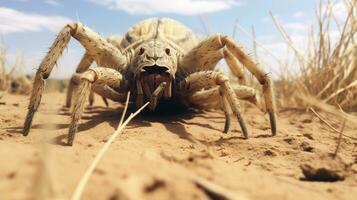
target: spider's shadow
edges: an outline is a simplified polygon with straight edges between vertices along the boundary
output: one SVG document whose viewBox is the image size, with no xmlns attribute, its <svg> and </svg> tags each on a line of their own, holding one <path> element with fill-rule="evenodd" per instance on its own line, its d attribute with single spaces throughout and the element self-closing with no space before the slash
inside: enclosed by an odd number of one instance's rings
<svg viewBox="0 0 357 200">
<path fill-rule="evenodd" d="M 151 126 L 151 124 L 157 122 L 162 124 L 165 126 L 166 130 L 170 132 L 179 136 L 180 138 L 185 139 L 191 142 L 196 142 L 191 133 L 189 133 L 185 127 L 185 125 L 196 125 L 201 126 L 207 128 L 216 129 L 208 124 L 202 123 L 186 122 L 195 117 L 204 115 L 205 112 L 192 109 L 188 109 L 188 108 L 182 105 L 176 103 L 168 102 L 163 102 L 156 108 L 155 112 L 153 112 L 146 110 L 141 114 L 133 120 L 133 122 L 129 125 L 128 129 L 131 129 L 139 127 Z M 134 111 L 136 109 L 133 107 L 130 108 Z"/>
<path fill-rule="evenodd" d="M 103 107 L 87 107 L 82 117 L 82 120 L 88 120 L 80 123 L 78 127 L 78 132 L 80 132 L 88 130 L 104 122 L 107 122 L 113 127 L 119 123 L 115 121 L 117 115 L 118 117 L 121 111 L 122 113 L 122 108 L 116 109 L 107 108 Z M 42 123 L 40 124 L 33 124 L 30 129 L 38 129 L 51 130 L 66 129 L 69 127 L 69 123 Z M 21 133 L 23 127 L 21 126 L 17 126 L 15 127 L 11 127 L 7 128 L 7 131 L 11 133 Z M 64 108 L 60 109 L 58 114 L 60 115 L 64 115 L 68 116 L 72 115 L 68 109 L 62 109 Z M 68 121 L 69 122 L 69 118 Z"/>
<path fill-rule="evenodd" d="M 158 106 L 154 113 L 147 110 L 145 110 L 141 113 L 128 124 L 127 129 L 133 129 L 139 127 L 149 127 L 152 123 L 157 122 L 162 123 L 169 132 L 176 134 L 181 138 L 194 143 L 193 135 L 186 130 L 185 125 L 195 125 L 211 129 L 219 130 L 207 123 L 188 122 L 191 118 L 199 116 L 203 116 L 208 119 L 204 112 L 199 110 L 189 109 L 179 104 L 163 103 Z M 78 127 L 78 133 L 91 129 L 104 122 L 108 123 L 113 129 L 117 129 L 124 106 L 120 106 L 114 109 L 100 106 L 93 106 L 91 107 L 87 107 L 82 117 L 82 121 Z M 44 123 L 42 124 L 36 124 L 32 125 L 32 129 L 41 129 L 50 130 L 67 129 L 70 123 L 56 123 L 54 124 Z M 66 145 L 65 141 L 67 134 L 56 136 L 53 140 L 55 144 Z M 17 133 L 21 133 L 22 127 L 11 127 L 7 128 L 8 132 Z M 70 117 L 71 113 L 68 109 L 60 109 L 58 114 Z M 129 104 L 127 115 L 136 111 L 135 104 Z M 209 117 L 209 119 L 214 118 L 218 118 L 216 117 Z"/>
<path fill-rule="evenodd" d="M 204 123 L 186 122 L 195 117 L 204 115 L 204 112 L 198 110 L 190 109 L 178 103 L 168 101 L 170 102 L 161 102 L 156 109 L 154 113 L 146 109 L 135 118 L 129 123 L 126 129 L 134 129 L 140 127 L 148 127 L 152 126 L 152 123 L 158 122 L 164 125 L 166 129 L 173 134 L 177 134 L 180 138 L 185 139 L 191 142 L 195 142 L 193 137 L 191 133 L 186 130 L 185 125 L 195 125 L 217 130 L 221 131 L 212 126 L 208 123 Z M 114 129 L 116 129 L 119 123 L 121 115 L 123 111 L 123 106 L 121 106 L 116 109 L 111 109 L 100 107 L 95 107 L 86 110 L 86 114 L 93 114 L 90 116 L 83 116 L 82 119 L 89 121 L 79 124 L 78 132 L 88 130 L 106 121 Z M 129 106 L 126 114 L 126 118 L 130 113 L 134 113 L 136 111 L 135 104 L 131 103 Z M 206 115 L 205 118 L 209 118 Z"/>
</svg>

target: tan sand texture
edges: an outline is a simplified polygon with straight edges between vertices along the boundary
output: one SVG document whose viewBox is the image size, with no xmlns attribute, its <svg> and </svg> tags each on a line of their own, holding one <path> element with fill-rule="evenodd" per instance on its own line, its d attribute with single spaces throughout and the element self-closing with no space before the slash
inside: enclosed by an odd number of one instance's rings
<svg viewBox="0 0 357 200">
<path fill-rule="evenodd" d="M 187 111 L 169 115 L 159 115 L 141 114 L 128 124 L 124 133 L 117 138 L 96 168 L 85 188 L 82 199 L 225 199 L 219 196 L 220 192 L 236 199 L 357 199 L 357 156 L 356 139 L 343 137 L 336 162 L 331 164 L 326 155 L 334 152 L 338 135 L 321 122 L 312 112 L 285 109 L 279 112 L 279 130 L 277 136 L 270 138 L 268 117 L 255 107 L 246 106 L 244 114 L 252 136 L 247 140 L 243 140 L 238 123 L 232 123 L 232 130 L 227 134 L 223 134 L 224 116 L 220 111 L 202 112 Z M 69 199 L 84 172 L 106 140 L 115 130 L 120 120 L 123 106 L 112 102 L 108 109 L 98 98 L 93 107 L 86 109 L 73 147 L 65 146 L 70 112 L 62 109 L 65 99 L 64 93 L 45 93 L 39 111 L 35 117 L 31 133 L 26 137 L 21 136 L 21 130 L 29 97 L 7 94 L 0 101 L 0 199 Z M 330 182 L 317 182 L 305 180 L 300 165 L 317 165 L 323 168 L 334 170 L 344 176 L 344 181 Z M 332 116 L 322 114 L 333 126 L 340 127 L 342 123 Z M 343 131 L 345 135 L 353 136 L 356 130 L 347 124 Z M 129 113 L 135 110 L 129 108 Z"/>
</svg>

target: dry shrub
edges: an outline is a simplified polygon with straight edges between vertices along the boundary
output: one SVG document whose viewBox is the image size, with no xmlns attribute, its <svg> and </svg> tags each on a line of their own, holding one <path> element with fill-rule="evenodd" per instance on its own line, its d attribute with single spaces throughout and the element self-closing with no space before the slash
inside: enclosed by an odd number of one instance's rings
<svg viewBox="0 0 357 200">
<path fill-rule="evenodd" d="M 24 55 L 19 50 L 16 55 L 15 63 L 14 64 L 10 72 L 7 76 L 9 87 L 8 85 L 8 90 L 10 93 L 27 95 L 31 93 L 32 85 L 31 77 L 27 75 L 25 75 L 25 69 L 26 65 Z"/>
<path fill-rule="evenodd" d="M 31 77 L 22 75 L 20 76 L 18 76 L 8 77 L 10 81 L 10 83 L 9 92 L 13 94 L 19 94 L 28 95 L 31 93 L 32 85 Z"/>
<path fill-rule="evenodd" d="M 0 43 L 0 91 L 7 91 L 11 93 L 18 94 L 22 94 L 26 95 L 30 94 L 32 87 L 31 77 L 25 75 L 25 60 L 23 54 L 20 52 L 17 53 L 15 63 L 12 67 L 11 71 L 7 74 L 6 71 L 6 50 L 5 46 L 1 40 Z"/>
<path fill-rule="evenodd" d="M 309 38 L 308 48 L 305 54 L 301 53 L 293 44 L 289 36 L 277 20 L 273 17 L 274 22 L 282 35 L 285 41 L 293 53 L 294 59 L 299 67 L 299 72 L 295 74 L 289 70 L 284 66 L 282 66 L 282 75 L 276 85 L 278 100 L 281 106 L 297 106 L 299 107 L 309 105 L 316 100 L 322 104 L 326 103 L 335 106 L 340 105 L 344 110 L 353 111 L 357 111 L 357 49 L 356 44 L 357 20 L 357 0 L 345 0 L 344 3 L 348 11 L 344 24 L 339 24 L 334 15 L 333 10 L 334 4 L 323 5 L 320 2 L 320 7 L 317 12 L 317 17 L 318 31 L 316 35 L 311 31 Z M 337 27 L 339 34 L 337 41 L 333 41 L 331 35 L 331 25 Z M 307 97 L 311 99 L 306 101 Z"/>
<path fill-rule="evenodd" d="M 2 91 L 6 90 L 6 73 L 5 69 L 6 53 L 5 48 L 2 41 L 0 41 L 0 91 Z"/>
</svg>

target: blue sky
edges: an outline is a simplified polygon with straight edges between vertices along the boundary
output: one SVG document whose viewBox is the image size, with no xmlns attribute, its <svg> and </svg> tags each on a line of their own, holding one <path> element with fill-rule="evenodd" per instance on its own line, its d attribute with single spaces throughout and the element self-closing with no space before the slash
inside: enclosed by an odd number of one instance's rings
<svg viewBox="0 0 357 200">
<path fill-rule="evenodd" d="M 280 21 L 294 40 L 301 47 L 310 25 L 314 24 L 317 0 L 180 0 L 176 1 L 162 0 L 0 0 L 0 33 L 7 49 L 8 59 L 7 63 L 10 68 L 15 61 L 16 52 L 20 51 L 24 54 L 26 66 L 26 72 L 33 73 L 52 42 L 56 33 L 65 23 L 79 20 L 102 35 L 119 34 L 124 34 L 127 29 L 138 21 L 150 17 L 169 17 L 180 21 L 199 34 L 204 35 L 216 33 L 220 33 L 232 36 L 233 30 L 236 22 L 245 29 L 250 31 L 252 26 L 255 26 L 257 40 L 278 57 L 285 56 L 286 48 L 269 15 L 269 10 Z M 67 50 L 51 76 L 58 78 L 69 78 L 73 72 L 83 53 L 83 48 L 73 39 Z M 265 59 L 264 63 L 267 71 L 277 72 L 276 62 L 263 50 L 259 48 L 259 56 Z M 248 51 L 253 48 L 251 39 L 240 30 L 236 29 L 235 39 L 247 47 Z M 343 8 L 335 10 L 336 16 L 341 19 L 344 17 Z M 339 0 L 335 4 L 342 4 Z"/>
</svg>

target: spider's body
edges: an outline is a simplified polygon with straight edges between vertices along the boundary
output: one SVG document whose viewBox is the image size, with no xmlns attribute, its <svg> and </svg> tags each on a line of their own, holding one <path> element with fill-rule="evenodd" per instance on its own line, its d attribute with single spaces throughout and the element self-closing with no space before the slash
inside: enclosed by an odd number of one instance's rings
<svg viewBox="0 0 357 200">
<path fill-rule="evenodd" d="M 44 87 L 44 79 L 47 79 L 54 65 L 72 36 L 79 41 L 87 51 L 71 80 L 67 97 L 67 106 L 70 106 L 73 89 L 77 91 L 77 97 L 74 103 L 72 117 L 69 132 L 68 143 L 72 145 L 85 102 L 91 90 L 106 98 L 116 101 L 123 102 L 129 90 L 134 94 L 132 100 L 136 102 L 137 107 L 141 107 L 146 101 L 150 101 L 149 108 L 154 111 L 161 99 L 178 101 L 188 106 L 221 106 L 226 116 L 225 132 L 229 131 L 230 121 L 230 111 L 236 116 L 242 129 L 243 134 L 247 139 L 248 133 L 244 121 L 240 113 L 238 98 L 247 99 L 255 101 L 255 90 L 249 87 L 239 85 L 232 87 L 227 77 L 214 69 L 217 64 L 221 59 L 225 59 L 230 69 L 241 80 L 245 80 L 241 67 L 245 66 L 258 80 L 262 85 L 266 108 L 270 117 L 273 135 L 276 133 L 275 116 L 275 107 L 271 80 L 267 76 L 231 38 L 220 35 L 215 35 L 203 40 L 199 40 L 192 31 L 177 21 L 166 18 L 161 19 L 151 18 L 138 23 L 128 30 L 124 37 L 113 37 L 103 38 L 80 23 L 68 24 L 60 32 L 47 55 L 42 62 L 36 76 L 27 116 L 24 127 L 23 134 L 28 134 L 34 114 L 39 105 Z M 89 67 L 94 60 L 99 67 Z"/>
</svg>

